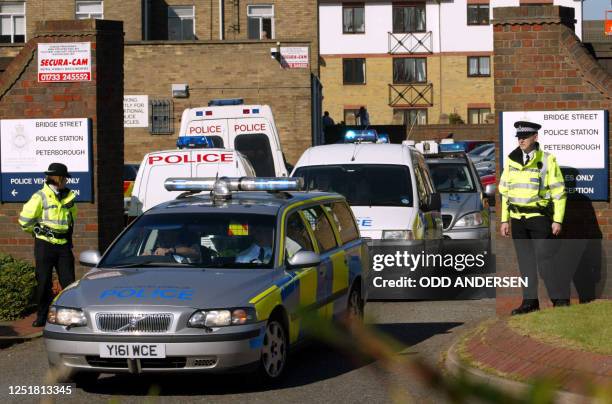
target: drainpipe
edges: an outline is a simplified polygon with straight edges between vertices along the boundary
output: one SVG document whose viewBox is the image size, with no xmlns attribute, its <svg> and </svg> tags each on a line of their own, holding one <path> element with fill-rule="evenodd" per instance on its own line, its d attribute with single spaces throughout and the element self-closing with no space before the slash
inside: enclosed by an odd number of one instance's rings
<svg viewBox="0 0 612 404">
<path fill-rule="evenodd" d="M 439 73 L 440 81 L 439 79 L 440 87 L 440 115 L 444 114 L 443 113 L 443 100 L 442 69 L 442 36 L 441 32 L 442 28 L 441 19 L 441 0 L 437 0 L 439 10 L 438 17 L 438 25 L 439 47 Z"/>
<path fill-rule="evenodd" d="M 218 4 L 219 10 L 219 40 L 223 40 L 224 38 L 224 0 L 219 0 L 219 6 Z"/>
</svg>

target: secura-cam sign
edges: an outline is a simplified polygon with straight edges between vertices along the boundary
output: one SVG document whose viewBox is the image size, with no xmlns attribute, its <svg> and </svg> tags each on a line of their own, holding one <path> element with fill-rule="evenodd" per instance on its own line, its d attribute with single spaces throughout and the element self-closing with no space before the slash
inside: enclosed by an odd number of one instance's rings
<svg viewBox="0 0 612 404">
<path fill-rule="evenodd" d="M 2 202 L 23 202 L 28 200 L 32 194 L 41 188 L 44 182 L 44 173 L 52 162 L 60 162 L 66 165 L 72 177 L 68 179 L 67 187 L 76 192 L 76 201 L 93 201 L 92 188 L 91 139 L 90 120 L 85 118 L 75 118 L 71 119 L 20 119 L 0 120 L 0 152 L 1 198 Z"/>
<path fill-rule="evenodd" d="M 91 42 L 79 42 L 77 43 L 38 43 L 38 82 L 66 82 L 91 81 Z"/>
<path fill-rule="evenodd" d="M 605 201 L 609 199 L 608 152 L 608 110 L 576 110 L 574 111 L 528 111 L 504 112 L 500 113 L 500 143 L 502 147 L 500 154 L 502 161 L 500 166 L 503 167 L 503 161 L 511 151 L 518 146 L 514 125 L 515 121 L 528 121 L 543 125 L 538 132 L 538 141 L 542 150 L 555 156 L 564 176 L 568 197 L 578 199 L 588 199 L 592 201 Z"/>
</svg>

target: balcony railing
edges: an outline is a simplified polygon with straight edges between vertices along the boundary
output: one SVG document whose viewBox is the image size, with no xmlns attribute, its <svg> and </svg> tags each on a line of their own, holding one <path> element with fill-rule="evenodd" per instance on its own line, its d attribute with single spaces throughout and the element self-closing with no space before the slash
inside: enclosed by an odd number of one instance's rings
<svg viewBox="0 0 612 404">
<path fill-rule="evenodd" d="M 388 32 L 388 48 L 390 54 L 403 54 L 426 53 L 433 53 L 433 48 L 432 31 L 427 32 L 417 33 L 396 33 Z"/>
<path fill-rule="evenodd" d="M 418 84 L 389 84 L 389 106 L 396 107 L 433 106 L 433 84 L 429 83 Z"/>
</svg>

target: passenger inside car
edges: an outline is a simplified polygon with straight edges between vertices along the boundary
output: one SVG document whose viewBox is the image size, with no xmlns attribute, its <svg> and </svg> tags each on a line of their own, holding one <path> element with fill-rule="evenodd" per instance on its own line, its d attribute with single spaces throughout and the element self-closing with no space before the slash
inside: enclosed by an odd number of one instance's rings
<svg viewBox="0 0 612 404">
<path fill-rule="evenodd" d="M 262 263 L 266 264 L 270 262 L 272 258 L 272 230 L 266 226 L 259 225 L 249 228 L 249 234 L 252 238 L 252 244 L 246 249 L 237 254 L 235 262 L 238 263 Z"/>
</svg>

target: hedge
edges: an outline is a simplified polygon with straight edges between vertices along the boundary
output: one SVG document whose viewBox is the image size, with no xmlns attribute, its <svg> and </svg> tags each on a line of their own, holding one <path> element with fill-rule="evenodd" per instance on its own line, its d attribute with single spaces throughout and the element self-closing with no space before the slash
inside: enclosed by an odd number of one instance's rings
<svg viewBox="0 0 612 404">
<path fill-rule="evenodd" d="M 35 272 L 34 267 L 27 262 L 16 259 L 6 254 L 0 253 L 0 320 L 13 320 L 21 317 L 29 309 L 33 307 L 33 297 L 36 285 Z"/>
</svg>

